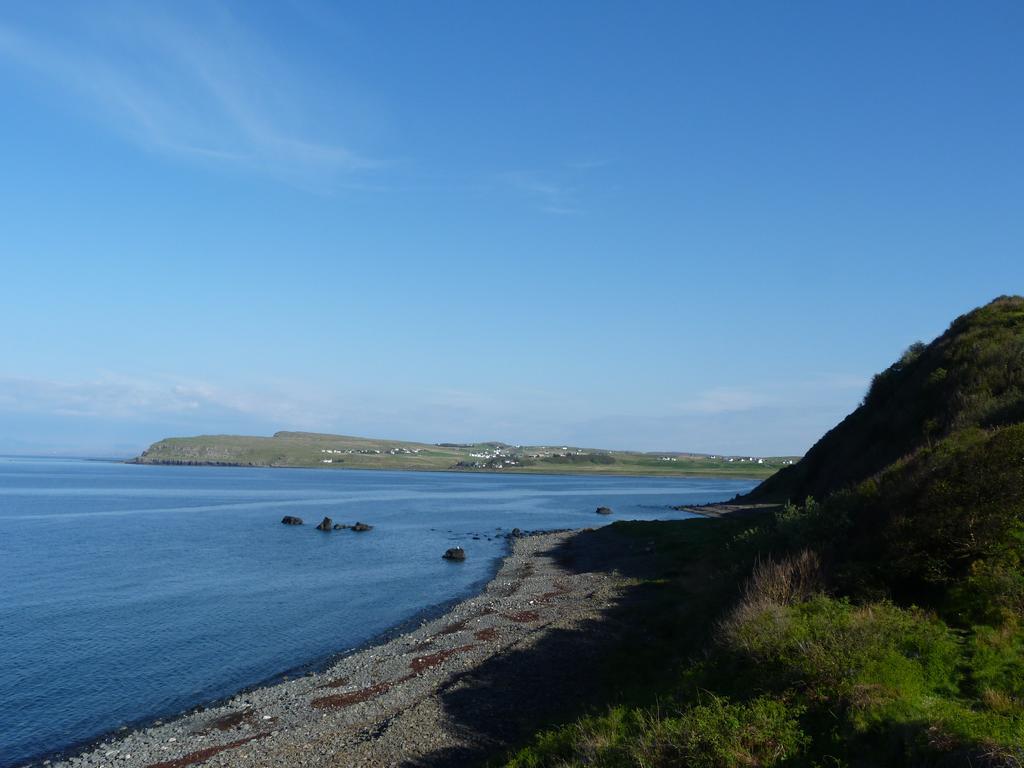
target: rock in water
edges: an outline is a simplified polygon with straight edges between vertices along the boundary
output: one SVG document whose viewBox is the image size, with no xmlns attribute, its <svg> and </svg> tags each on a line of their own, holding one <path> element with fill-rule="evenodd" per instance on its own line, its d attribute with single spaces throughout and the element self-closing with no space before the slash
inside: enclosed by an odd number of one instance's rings
<svg viewBox="0 0 1024 768">
<path fill-rule="evenodd" d="M 289 525 L 303 525 L 303 520 L 298 517 L 285 515 L 281 520 L 282 524 Z"/>
<path fill-rule="evenodd" d="M 614 512 L 610 508 L 603 506 L 596 508 L 596 514 L 605 515 L 610 515 Z"/>
<path fill-rule="evenodd" d="M 351 528 L 352 531 L 359 532 L 363 532 L 372 530 L 374 526 L 366 524 L 362 522 L 356 522 Z"/>
<path fill-rule="evenodd" d="M 346 529 L 350 526 L 343 524 L 337 523 L 339 524 L 334 524 L 333 529 L 336 530 L 341 530 Z"/>
<path fill-rule="evenodd" d="M 317 526 L 317 530 L 324 531 L 331 531 L 333 527 L 332 521 L 330 517 L 324 517 L 323 521 Z"/>
<path fill-rule="evenodd" d="M 444 559 L 456 561 L 464 561 L 466 556 L 464 549 L 460 547 L 456 547 L 454 548 L 449 548 L 442 557 Z"/>
</svg>

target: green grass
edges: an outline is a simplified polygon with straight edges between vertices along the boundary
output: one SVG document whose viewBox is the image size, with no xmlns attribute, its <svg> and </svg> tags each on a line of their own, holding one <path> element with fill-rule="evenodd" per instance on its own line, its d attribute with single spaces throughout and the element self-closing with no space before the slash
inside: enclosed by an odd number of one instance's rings
<svg viewBox="0 0 1024 768">
<path fill-rule="evenodd" d="M 830 766 L 955 765 L 1020 766 L 1024 760 L 1024 634 L 1017 624 L 956 626 L 929 609 L 882 600 L 857 600 L 832 593 L 821 561 L 811 558 L 810 567 L 792 566 L 793 558 L 773 560 L 766 555 L 782 537 L 778 520 L 707 519 L 657 523 L 619 523 L 595 534 L 653 543 L 658 553 L 656 570 L 639 587 L 645 598 L 619 619 L 634 628 L 629 640 L 594 673 L 603 677 L 609 694 L 580 719 L 548 728 L 495 764 L 526 768 L 577 766 L 664 768 L 671 766 Z"/>
<path fill-rule="evenodd" d="M 803 461 L 767 480 L 751 498 L 791 500 L 775 512 L 752 519 L 617 524 L 599 533 L 643 540 L 658 551 L 654 572 L 639 588 L 646 597 L 626 620 L 635 629 L 624 647 L 601 671 L 611 693 L 577 721 L 552 726 L 503 760 L 508 766 L 595 766 L 649 768 L 688 766 L 1024 766 L 1024 298 L 1004 298 L 954 321 L 948 332 L 928 346 L 918 345 L 877 378 L 861 407 L 817 444 Z M 821 500 L 796 494 L 821 490 Z"/>
<path fill-rule="evenodd" d="M 170 438 L 155 443 L 136 460 L 145 463 L 221 464 L 225 465 L 440 471 L 495 471 L 519 473 L 681 476 L 694 475 L 765 478 L 792 460 L 788 457 L 768 457 L 763 464 L 737 458 L 731 462 L 724 458 L 689 454 L 650 454 L 569 447 L 513 446 L 502 443 L 481 443 L 462 446 L 429 444 L 310 433 L 280 432 L 271 437 L 222 435 Z M 472 454 L 493 453 L 497 448 L 505 453 L 500 457 L 516 461 L 514 465 L 474 467 L 465 464 L 489 462 Z"/>
<path fill-rule="evenodd" d="M 733 768 L 780 765 L 788 756 L 799 753 L 806 739 L 796 718 L 800 711 L 771 698 L 763 697 L 742 703 L 734 703 L 709 694 L 706 702 L 669 714 L 654 713 L 641 709 L 618 706 L 602 717 L 586 717 L 568 727 L 542 733 L 534 745 L 526 747 L 511 758 L 508 768 L 539 768 L 553 765 L 578 767 L 625 768 L 632 766 L 691 766 L 695 768 Z"/>
</svg>

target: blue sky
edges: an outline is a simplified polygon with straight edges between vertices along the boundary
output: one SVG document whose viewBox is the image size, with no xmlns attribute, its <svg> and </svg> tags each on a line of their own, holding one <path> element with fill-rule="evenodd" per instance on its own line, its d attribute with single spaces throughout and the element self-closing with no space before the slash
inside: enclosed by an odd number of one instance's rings
<svg viewBox="0 0 1024 768">
<path fill-rule="evenodd" d="M 610 3 L 184 2 L 0 3 L 0 261 L 0 451 L 131 454 L 164 435 L 302 429 L 435 441 L 483 439 L 735 453 L 800 453 L 859 402 L 870 378 L 915 340 L 933 338 L 957 315 L 998 295 L 1022 292 L 1024 221 L 1024 7 L 1017 3 Z"/>
</svg>

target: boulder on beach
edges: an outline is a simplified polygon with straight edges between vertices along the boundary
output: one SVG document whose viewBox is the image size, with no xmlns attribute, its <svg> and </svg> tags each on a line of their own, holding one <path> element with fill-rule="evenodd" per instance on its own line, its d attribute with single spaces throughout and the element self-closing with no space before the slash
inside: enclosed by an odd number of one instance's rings
<svg viewBox="0 0 1024 768">
<path fill-rule="evenodd" d="M 303 521 L 301 518 L 293 516 L 287 515 L 282 518 L 281 523 L 287 525 L 302 525 Z"/>
<path fill-rule="evenodd" d="M 612 509 L 604 506 L 601 506 L 596 509 L 596 514 L 605 515 L 610 515 L 613 513 Z"/>
<path fill-rule="evenodd" d="M 332 521 L 330 517 L 324 517 L 323 521 L 317 526 L 317 530 L 324 531 L 331 531 L 333 527 Z"/>
<path fill-rule="evenodd" d="M 466 556 L 464 549 L 461 547 L 456 547 L 454 548 L 449 548 L 442 557 L 445 559 L 455 561 L 464 561 Z"/>
<path fill-rule="evenodd" d="M 374 526 L 361 522 L 356 522 L 352 527 L 351 525 L 351 530 L 357 532 L 363 532 L 372 530 Z"/>
</svg>

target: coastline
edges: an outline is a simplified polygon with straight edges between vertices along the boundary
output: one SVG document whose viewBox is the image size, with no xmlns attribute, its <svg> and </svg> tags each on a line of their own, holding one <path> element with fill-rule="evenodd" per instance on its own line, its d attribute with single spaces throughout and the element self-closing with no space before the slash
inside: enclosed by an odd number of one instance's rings
<svg viewBox="0 0 1024 768">
<path fill-rule="evenodd" d="M 302 465 L 279 465 L 223 462 L 179 461 L 139 461 L 135 459 L 112 459 L 104 461 L 137 466 L 207 467 L 252 469 L 313 470 L 324 472 L 353 471 L 382 472 L 404 472 L 471 475 L 505 475 L 569 477 L 631 477 L 655 479 L 716 479 L 745 480 L 759 483 L 771 475 L 753 475 L 709 472 L 671 472 L 659 473 L 623 472 L 603 470 L 597 471 L 563 471 L 551 470 L 537 471 L 526 469 L 507 469 L 499 471 L 484 469 L 449 469 L 406 467 L 369 467 Z"/>
<path fill-rule="evenodd" d="M 704 517 L 714 518 L 727 517 L 745 518 L 768 514 L 779 510 L 782 505 L 774 502 L 764 503 L 746 503 L 736 500 L 727 502 L 716 502 L 699 505 L 680 505 L 672 508 L 677 511 L 685 512 Z"/>
<path fill-rule="evenodd" d="M 629 580 L 609 572 L 573 572 L 563 566 L 556 551 L 572 546 L 580 531 L 560 531 L 515 538 L 493 577 L 479 592 L 445 609 L 443 604 L 418 615 L 418 627 L 407 621 L 363 647 L 333 660 L 300 677 L 245 690 L 227 700 L 128 732 L 109 735 L 67 758 L 50 757 L 50 766 L 138 766 L 142 768 L 182 768 L 215 760 L 216 765 L 337 765 L 342 754 L 346 765 L 379 766 L 413 763 L 440 750 L 500 749 L 493 736 L 483 736 L 451 722 L 440 699 L 460 685 L 470 685 L 475 671 L 512 651 L 522 651 L 553 633 L 599 617 L 621 594 Z"/>
<path fill-rule="evenodd" d="M 171 711 L 143 716 L 116 729 L 88 738 L 59 750 L 38 754 L 26 762 L 14 764 L 13 768 L 31 768 L 85 764 L 76 761 L 83 757 L 111 749 L 109 745 L 127 738 L 129 734 L 143 733 L 161 725 L 170 724 L 197 714 L 226 708 L 241 697 L 303 678 L 326 673 L 344 660 L 368 650 L 387 645 L 390 641 L 416 631 L 429 622 L 445 617 L 464 602 L 480 594 L 494 580 L 513 550 L 514 541 L 509 535 L 502 555 L 494 559 L 491 575 L 470 584 L 464 595 L 430 605 L 362 642 L 349 648 L 332 652 L 276 672 L 260 680 L 248 683 L 229 694 L 209 699 L 183 710 Z M 541 535 L 573 532 L 566 529 L 522 533 L 519 538 L 526 539 Z M 122 460 L 111 460 L 117 463 L 127 463 Z M 101 761 L 98 765 L 110 765 Z M 131 761 L 123 765 L 135 765 Z"/>
</svg>

